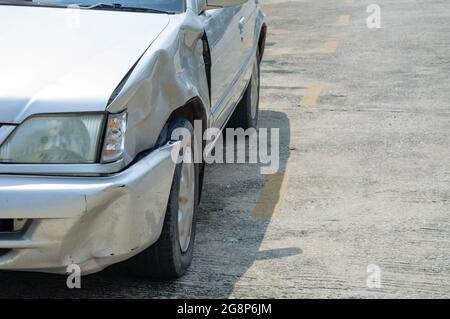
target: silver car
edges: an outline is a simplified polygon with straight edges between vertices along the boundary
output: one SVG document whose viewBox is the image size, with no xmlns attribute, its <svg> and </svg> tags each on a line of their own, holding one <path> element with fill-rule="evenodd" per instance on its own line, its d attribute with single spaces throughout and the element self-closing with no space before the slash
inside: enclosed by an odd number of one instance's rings
<svg viewBox="0 0 450 319">
<path fill-rule="evenodd" d="M 192 259 L 195 234 L 195 217 L 202 187 L 204 165 L 195 161 L 174 162 L 172 154 L 179 151 L 181 142 L 193 145 L 196 135 L 212 127 L 222 129 L 231 120 L 234 126 L 248 128 L 257 126 L 259 95 L 259 64 L 263 55 L 266 32 L 265 16 L 256 0 L 121 0 L 99 3 L 94 0 L 46 0 L 40 1 L 0 0 L 0 269 L 47 272 L 65 274 L 69 265 L 77 264 L 85 275 L 126 260 L 132 272 L 144 277 L 175 278 L 184 274 Z M 173 132 L 181 127 L 193 133 L 189 140 L 173 139 Z M 201 132 L 193 130 L 194 122 L 202 123 Z"/>
</svg>

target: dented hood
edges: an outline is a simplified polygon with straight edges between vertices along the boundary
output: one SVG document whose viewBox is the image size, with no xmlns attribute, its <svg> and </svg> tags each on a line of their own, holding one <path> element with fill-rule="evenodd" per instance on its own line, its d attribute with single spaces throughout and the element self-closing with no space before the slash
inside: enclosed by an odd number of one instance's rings
<svg viewBox="0 0 450 319">
<path fill-rule="evenodd" d="M 104 111 L 112 93 L 127 73 L 139 59 L 145 51 L 169 23 L 169 15 L 161 14 L 92 10 L 73 10 L 57 8 L 10 6 L 0 5 L 0 123 L 19 123 L 29 116 L 40 113 Z"/>
</svg>

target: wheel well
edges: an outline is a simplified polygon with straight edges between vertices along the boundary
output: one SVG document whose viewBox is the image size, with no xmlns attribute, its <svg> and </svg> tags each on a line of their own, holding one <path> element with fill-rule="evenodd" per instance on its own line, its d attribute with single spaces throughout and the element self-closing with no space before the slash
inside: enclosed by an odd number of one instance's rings
<svg viewBox="0 0 450 319">
<path fill-rule="evenodd" d="M 168 120 L 168 124 L 169 122 L 176 118 L 183 117 L 187 119 L 194 125 L 194 120 L 201 120 L 203 125 L 203 130 L 207 129 L 207 117 L 205 109 L 202 103 L 199 98 L 193 98 L 184 105 L 180 107 L 173 111 Z"/>
<path fill-rule="evenodd" d="M 197 97 L 190 100 L 184 105 L 174 110 L 169 117 L 161 131 L 159 135 L 158 139 L 155 144 L 151 149 L 143 151 L 135 156 L 137 157 L 131 163 L 135 163 L 147 154 L 155 149 L 164 145 L 170 140 L 169 132 L 169 125 L 174 119 L 179 118 L 185 118 L 189 120 L 195 128 L 195 120 L 202 120 L 202 136 L 207 128 L 208 122 L 207 114 L 202 102 L 201 102 L 200 98 Z M 202 144 L 205 144 L 204 140 Z M 1 249 L 0 252 L 1 255 Z"/>
<path fill-rule="evenodd" d="M 259 57 L 260 61 L 262 60 L 264 53 L 266 38 L 267 30 L 267 26 L 268 25 L 264 24 L 261 29 L 260 33 L 259 42 L 258 40 Z"/>
<path fill-rule="evenodd" d="M 204 133 L 208 127 L 208 120 L 206 111 L 203 104 L 200 99 L 196 97 L 187 102 L 186 104 L 179 108 L 174 111 L 170 116 L 167 122 L 163 131 L 162 135 L 167 134 L 169 123 L 175 119 L 180 117 L 188 119 L 196 130 L 194 121 L 198 120 L 202 120 L 202 138 Z M 204 174 L 204 170 L 205 166 L 200 164 L 199 199 L 200 200 L 202 194 Z M 201 153 L 203 152 L 206 142 L 202 139 Z M 170 138 L 168 135 L 166 138 Z"/>
<path fill-rule="evenodd" d="M 202 120 L 202 136 L 205 131 L 208 127 L 208 120 L 206 111 L 200 99 L 197 97 L 190 100 L 184 105 L 178 108 L 172 112 L 167 121 L 165 125 L 163 130 L 160 135 L 158 144 L 167 142 L 166 141 L 170 138 L 167 134 L 169 124 L 176 118 L 184 118 L 188 119 L 195 128 L 195 120 Z"/>
</svg>

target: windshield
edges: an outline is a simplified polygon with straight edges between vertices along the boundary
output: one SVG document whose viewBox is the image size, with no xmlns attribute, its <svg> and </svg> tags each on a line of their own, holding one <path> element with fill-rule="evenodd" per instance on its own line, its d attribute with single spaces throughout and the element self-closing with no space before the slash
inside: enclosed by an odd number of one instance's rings
<svg viewBox="0 0 450 319">
<path fill-rule="evenodd" d="M 124 9 L 127 7 L 137 8 L 152 9 L 154 10 L 175 13 L 185 11 L 185 0 L 108 0 L 55 0 L 31 0 L 27 1 L 21 0 L 1 0 L 0 3 L 8 3 L 20 5 L 47 6 L 58 6 L 69 7 L 78 6 L 82 8 L 91 8 L 108 10 L 109 9 L 119 10 Z"/>
</svg>

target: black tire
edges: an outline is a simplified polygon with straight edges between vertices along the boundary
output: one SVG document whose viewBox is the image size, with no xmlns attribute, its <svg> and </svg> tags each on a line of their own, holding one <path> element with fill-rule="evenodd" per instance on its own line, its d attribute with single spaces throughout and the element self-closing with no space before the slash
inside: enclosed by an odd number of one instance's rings
<svg viewBox="0 0 450 319">
<path fill-rule="evenodd" d="M 146 278 L 163 280 L 172 279 L 176 279 L 184 275 L 191 263 L 193 258 L 193 250 L 196 228 L 196 214 L 198 209 L 199 185 L 199 165 L 195 164 L 195 189 L 194 210 L 189 248 L 183 253 L 180 245 L 178 227 L 178 198 L 180 186 L 182 163 L 176 166 L 165 218 L 162 233 L 158 241 L 153 245 L 133 258 L 130 262 L 131 271 L 137 276 Z M 189 130 L 192 138 L 191 145 L 194 145 L 194 130 L 192 124 L 184 118 L 173 120 L 169 127 L 169 139 L 176 128 L 185 128 Z"/>
<path fill-rule="evenodd" d="M 252 76 L 243 97 L 237 106 L 230 120 L 230 126 L 236 128 L 240 127 L 245 130 L 249 128 L 257 128 L 258 121 L 259 107 L 260 80 L 260 65 L 258 57 L 254 67 L 255 67 L 257 71 L 257 90 L 256 113 L 252 116 L 252 86 L 254 74 Z"/>
</svg>

